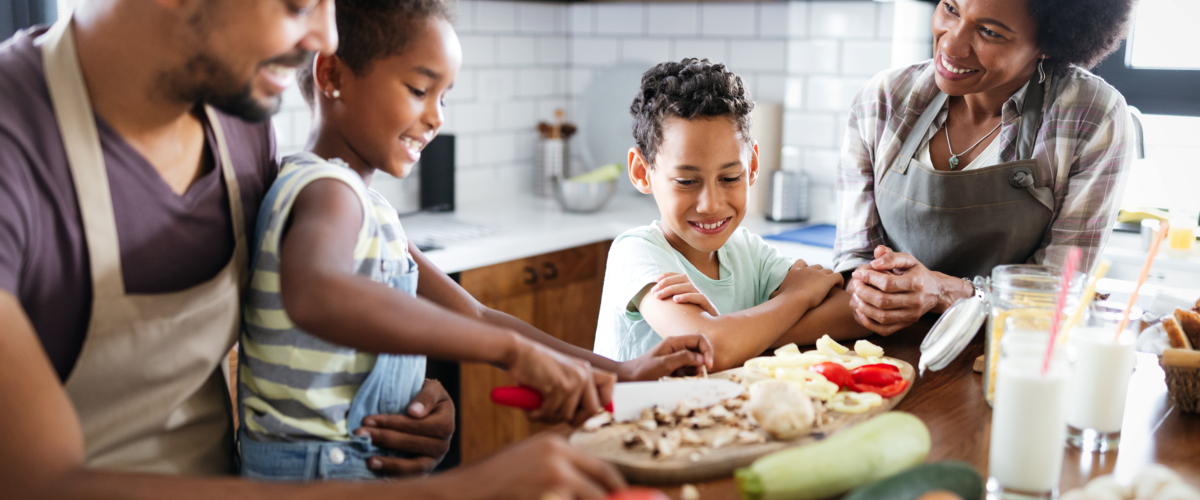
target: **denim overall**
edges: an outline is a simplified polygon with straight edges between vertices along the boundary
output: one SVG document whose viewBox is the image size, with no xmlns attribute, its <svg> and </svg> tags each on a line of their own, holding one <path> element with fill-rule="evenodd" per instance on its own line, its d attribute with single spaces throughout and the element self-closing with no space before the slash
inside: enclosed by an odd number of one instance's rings
<svg viewBox="0 0 1200 500">
<path fill-rule="evenodd" d="M 384 477 L 367 468 L 367 460 L 373 456 L 385 456 L 411 458 L 411 454 L 401 453 L 371 445 L 370 437 L 353 435 L 366 416 L 378 414 L 405 414 L 409 404 L 424 385 L 427 358 L 421 355 L 379 354 L 372 370 L 357 392 L 350 406 L 347 418 L 347 430 L 351 436 L 350 441 L 262 442 L 247 438 L 244 427 L 238 432 L 242 477 L 261 480 L 280 481 L 329 479 L 335 480 L 380 479 Z M 414 259 L 406 255 L 406 263 L 388 252 L 387 245 L 383 245 L 382 266 L 385 284 L 415 297 L 418 283 L 418 270 Z M 264 228 L 269 207 L 273 206 L 282 182 L 277 182 L 263 202 L 257 227 Z M 261 248 L 261 231 L 256 237 L 255 249 Z M 239 415 L 244 413 L 239 397 Z"/>
</svg>

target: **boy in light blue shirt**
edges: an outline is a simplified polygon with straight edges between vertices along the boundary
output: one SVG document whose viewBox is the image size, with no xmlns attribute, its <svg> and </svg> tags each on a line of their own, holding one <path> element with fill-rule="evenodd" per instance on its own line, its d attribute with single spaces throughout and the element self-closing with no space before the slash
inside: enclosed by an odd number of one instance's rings
<svg viewBox="0 0 1200 500">
<path fill-rule="evenodd" d="M 702 332 L 713 344 L 715 370 L 735 367 L 769 348 L 792 342 L 809 345 L 826 333 L 837 340 L 865 337 L 869 332 L 855 323 L 841 276 L 821 266 L 789 261 L 756 235 L 739 226 L 745 214 L 747 192 L 758 174 L 758 150 L 750 135 L 748 115 L 753 107 L 740 78 L 708 60 L 686 59 L 678 63 L 662 63 L 643 74 L 641 89 L 631 108 L 636 146 L 629 150 L 629 177 L 639 191 L 655 196 L 661 220 L 625 232 L 614 241 L 609 254 L 595 348 L 596 353 L 620 360 L 635 358 L 666 337 Z"/>
</svg>

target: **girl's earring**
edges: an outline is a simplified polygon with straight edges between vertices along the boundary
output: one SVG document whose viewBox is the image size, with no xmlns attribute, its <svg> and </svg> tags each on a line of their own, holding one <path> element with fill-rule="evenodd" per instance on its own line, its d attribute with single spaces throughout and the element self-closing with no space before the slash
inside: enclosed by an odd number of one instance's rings
<svg viewBox="0 0 1200 500">
<path fill-rule="evenodd" d="M 334 89 L 331 94 L 332 99 L 339 99 L 340 97 L 340 91 L 336 89 Z"/>
<path fill-rule="evenodd" d="M 1038 65 L 1039 79 L 1039 84 L 1045 82 L 1046 76 L 1043 67 L 1043 62 L 1044 64 L 1045 57 L 1039 59 Z"/>
</svg>

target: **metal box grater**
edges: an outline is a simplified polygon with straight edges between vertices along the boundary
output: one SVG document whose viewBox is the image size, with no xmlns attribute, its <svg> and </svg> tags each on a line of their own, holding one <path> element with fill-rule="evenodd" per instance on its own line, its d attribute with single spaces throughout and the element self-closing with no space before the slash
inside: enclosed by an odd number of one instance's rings
<svg viewBox="0 0 1200 500">
<path fill-rule="evenodd" d="M 768 219 L 779 222 L 788 222 L 803 221 L 808 219 L 808 178 L 803 172 L 791 172 L 780 170 L 773 172 L 770 209 Z"/>
</svg>

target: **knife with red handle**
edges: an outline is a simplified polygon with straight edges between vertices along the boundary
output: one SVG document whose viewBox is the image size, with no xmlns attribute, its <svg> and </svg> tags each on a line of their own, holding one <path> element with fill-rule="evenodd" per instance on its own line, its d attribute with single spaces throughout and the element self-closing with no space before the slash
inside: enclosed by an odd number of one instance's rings
<svg viewBox="0 0 1200 500">
<path fill-rule="evenodd" d="M 499 405 L 512 407 L 523 410 L 532 411 L 541 407 L 544 398 L 541 393 L 534 389 L 524 386 L 505 386 L 494 388 L 490 394 L 492 402 Z M 611 401 L 603 408 L 607 411 L 612 412 L 612 403 Z"/>
<path fill-rule="evenodd" d="M 614 419 L 618 421 L 635 420 L 643 409 L 657 407 L 674 409 L 678 404 L 685 402 L 694 407 L 703 408 L 740 395 L 743 391 L 741 384 L 715 379 L 699 379 L 617 383 L 614 387 L 611 401 L 604 409 L 614 414 Z M 523 386 L 495 387 L 491 392 L 491 399 L 494 403 L 530 411 L 541 407 L 543 400 L 542 394 L 534 389 Z"/>
</svg>

